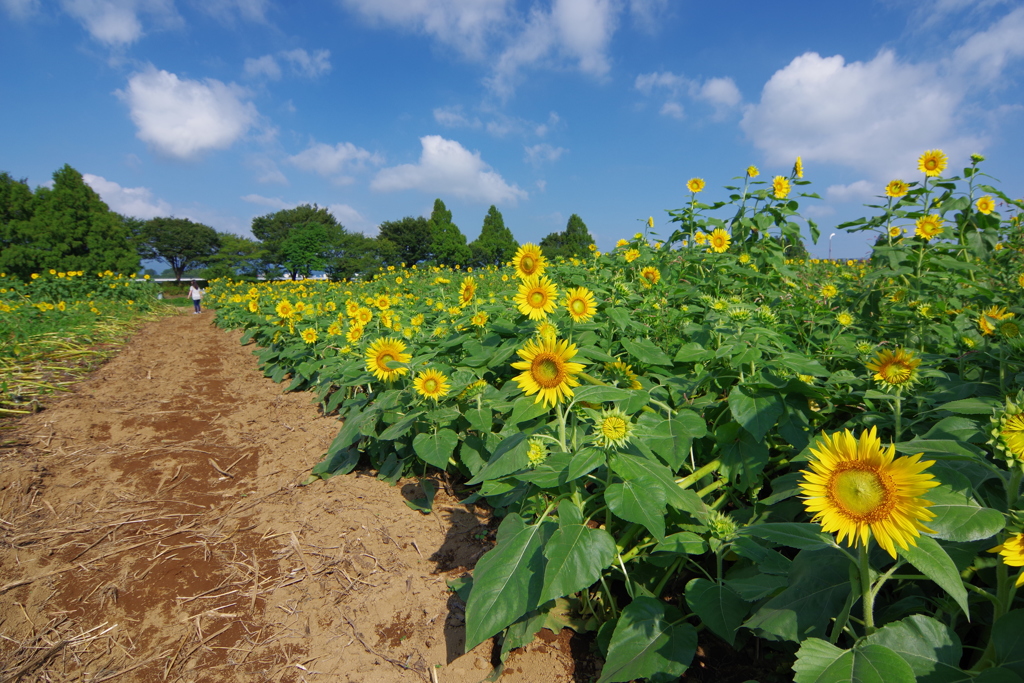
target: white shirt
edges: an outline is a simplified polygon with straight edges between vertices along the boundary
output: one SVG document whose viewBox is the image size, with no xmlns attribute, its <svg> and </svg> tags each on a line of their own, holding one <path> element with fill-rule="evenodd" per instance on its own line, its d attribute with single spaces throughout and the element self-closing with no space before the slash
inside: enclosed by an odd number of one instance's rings
<svg viewBox="0 0 1024 683">
<path fill-rule="evenodd" d="M 195 286 L 191 286 L 189 290 L 189 294 L 188 295 L 190 299 L 197 300 L 201 299 L 202 297 L 203 290 Z"/>
</svg>

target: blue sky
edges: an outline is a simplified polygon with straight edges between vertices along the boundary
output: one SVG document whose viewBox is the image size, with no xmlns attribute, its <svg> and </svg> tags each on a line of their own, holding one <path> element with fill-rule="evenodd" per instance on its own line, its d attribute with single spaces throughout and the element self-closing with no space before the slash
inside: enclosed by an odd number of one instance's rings
<svg viewBox="0 0 1024 683">
<path fill-rule="evenodd" d="M 1024 197 L 1024 3 L 993 0 L 881 0 L 873 2 L 700 3 L 681 0 L 330 0 L 286 3 L 279 0 L 0 0 L 0 169 L 39 186 L 66 162 L 78 169 L 114 210 L 143 218 L 173 214 L 246 236 L 253 217 L 306 202 L 328 207 L 347 228 L 373 235 L 379 222 L 429 213 L 435 196 L 443 199 L 470 241 L 477 235 L 489 205 L 496 204 L 519 241 L 537 241 L 579 213 L 603 250 L 642 227 L 639 221 L 652 215 L 662 236 L 672 232 L 665 212 L 688 202 L 686 179 L 704 177 L 706 202 L 725 197 L 722 187 L 754 163 L 765 178 L 788 173 L 798 153 L 821 201 L 804 200 L 800 213 L 819 222 L 824 237 L 811 253 L 825 256 L 834 224 L 858 216 L 891 178 L 917 180 L 916 159 L 925 149 L 942 148 L 958 170 L 975 151 L 988 157 L 983 167 L 1009 196 Z M 832 256 L 861 257 L 868 251 L 866 235 L 839 233 L 832 241 Z"/>
</svg>

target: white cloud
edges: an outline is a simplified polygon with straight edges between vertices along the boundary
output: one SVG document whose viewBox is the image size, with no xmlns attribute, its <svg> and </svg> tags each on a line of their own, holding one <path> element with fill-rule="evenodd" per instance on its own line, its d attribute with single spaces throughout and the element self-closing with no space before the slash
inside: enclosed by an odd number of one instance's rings
<svg viewBox="0 0 1024 683">
<path fill-rule="evenodd" d="M 740 124 L 755 146 L 764 151 L 770 164 L 789 164 L 799 154 L 807 161 L 836 163 L 888 176 L 904 172 L 923 150 L 941 146 L 951 157 L 964 156 L 984 145 L 980 138 L 963 133 L 956 114 L 963 97 L 956 85 L 941 77 L 934 65 L 903 63 L 888 49 L 867 62 L 845 63 L 842 56 L 822 57 L 816 53 L 806 53 L 794 59 L 788 66 L 776 72 L 763 88 L 760 102 L 748 107 Z"/>
<path fill-rule="evenodd" d="M 261 23 L 266 22 L 266 13 L 270 5 L 269 0 L 197 0 L 193 4 L 211 16 L 225 23 L 230 24 L 234 22 L 236 16 L 246 20 Z"/>
<path fill-rule="evenodd" d="M 378 230 L 378 226 L 364 217 L 358 210 L 346 204 L 333 204 L 326 206 L 330 212 L 349 232 L 358 231 L 368 236 L 372 236 L 376 234 Z"/>
<path fill-rule="evenodd" d="M 341 0 L 342 4 L 374 24 L 390 24 L 411 31 L 427 34 L 468 56 L 478 58 L 483 55 L 489 39 L 511 19 L 510 10 L 515 0 L 447 0 L 443 2 L 432 0 Z"/>
<path fill-rule="evenodd" d="M 244 63 L 244 74 L 246 78 L 254 79 L 259 78 L 265 78 L 269 80 L 279 80 L 282 76 L 282 71 L 276 59 L 271 55 L 265 55 L 258 58 L 247 58 Z"/>
<path fill-rule="evenodd" d="M 509 45 L 496 60 L 492 75 L 485 81 L 490 89 L 501 97 L 509 97 L 520 79 L 520 71 L 525 67 L 548 66 L 560 66 L 573 62 L 581 72 L 596 77 L 604 77 L 610 69 L 610 61 L 607 54 L 611 38 L 617 28 L 620 4 L 613 0 L 552 0 L 549 12 L 535 6 L 521 31 L 509 40 Z"/>
<path fill-rule="evenodd" d="M 140 15 L 145 14 L 160 27 L 181 26 L 182 20 L 175 8 L 172 0 L 62 0 L 61 4 L 64 10 L 82 24 L 94 39 L 111 47 L 125 46 L 135 42 L 144 35 L 144 29 Z"/>
<path fill-rule="evenodd" d="M 478 128 L 482 125 L 480 120 L 475 117 L 471 119 L 465 116 L 460 105 L 455 106 L 434 108 L 433 115 L 436 122 L 447 127 L 461 127 Z"/>
<path fill-rule="evenodd" d="M 39 11 L 40 5 L 40 0 L 0 0 L 0 5 L 2 5 L 9 15 L 17 19 L 25 19 L 33 15 Z"/>
<path fill-rule="evenodd" d="M 103 177 L 85 173 L 82 178 L 91 188 L 97 192 L 105 203 L 114 211 L 123 215 L 147 220 L 159 216 L 168 216 L 172 214 L 171 206 L 165 201 L 154 198 L 153 193 L 150 189 L 143 187 L 128 188 L 120 185 Z"/>
<path fill-rule="evenodd" d="M 380 191 L 392 191 L 416 189 L 428 192 L 443 192 L 465 199 L 491 203 L 507 202 L 513 204 L 528 197 L 527 193 L 515 185 L 510 185 L 484 162 L 478 152 L 471 152 L 455 141 L 436 136 L 425 136 L 420 139 L 423 151 L 417 164 L 408 164 L 382 169 L 371 183 L 371 188 Z"/>
<path fill-rule="evenodd" d="M 299 74 L 308 78 L 315 78 L 330 72 L 331 68 L 329 50 L 323 49 L 317 50 L 311 54 L 303 49 L 296 49 L 280 53 L 283 59 L 291 64 L 293 69 Z"/>
<path fill-rule="evenodd" d="M 525 161 L 536 167 L 546 163 L 552 163 L 558 160 L 567 150 L 561 147 L 555 147 L 546 143 L 541 143 L 536 145 L 525 147 L 526 156 Z"/>
<path fill-rule="evenodd" d="M 840 184 L 829 186 L 826 191 L 826 198 L 833 201 L 844 202 L 856 201 L 860 203 L 875 198 L 881 193 L 882 189 L 878 184 L 865 180 L 859 180 L 852 183 L 844 185 Z"/>
<path fill-rule="evenodd" d="M 640 74 L 635 78 L 634 87 L 647 97 L 663 96 L 667 99 L 659 111 L 663 115 L 682 120 L 684 116 L 684 107 L 681 101 L 685 96 L 709 104 L 714 110 L 713 118 L 720 119 L 739 106 L 742 101 L 742 96 L 734 81 L 728 77 L 713 77 L 702 81 L 671 72 L 653 72 L 646 74 Z"/>
<path fill-rule="evenodd" d="M 289 203 L 277 197 L 267 197 L 257 194 L 249 194 L 239 197 L 244 201 L 258 205 L 280 210 L 293 208 L 299 205 L 299 203 Z"/>
<path fill-rule="evenodd" d="M 310 53 L 302 48 L 288 51 L 282 51 L 274 55 L 264 55 L 258 58 L 247 58 L 244 63 L 243 72 L 246 77 L 251 79 L 264 78 L 271 80 L 280 80 L 283 74 L 281 66 L 282 61 L 290 66 L 293 74 L 312 79 L 330 72 L 331 67 L 329 50 L 321 49 Z"/>
<path fill-rule="evenodd" d="M 148 66 L 145 70 L 131 74 L 127 88 L 115 92 L 129 107 L 131 118 L 138 130 L 136 136 L 161 153 L 181 159 L 193 158 L 209 150 L 227 148 L 248 132 L 257 123 L 258 113 L 254 105 L 247 99 L 248 93 L 238 86 L 211 79 L 200 81 L 180 78 L 174 74 Z"/>
<path fill-rule="evenodd" d="M 354 180 L 343 173 L 364 170 L 368 164 L 379 166 L 385 161 L 378 153 L 372 153 L 349 142 L 339 143 L 333 146 L 323 143 L 314 142 L 305 150 L 288 158 L 289 163 L 300 169 L 317 173 L 326 177 L 334 177 L 334 181 L 339 184 L 349 184 Z"/>
<path fill-rule="evenodd" d="M 284 185 L 288 185 L 289 182 L 287 178 L 274 161 L 273 159 L 265 156 L 251 156 L 246 160 L 246 164 L 257 172 L 257 181 L 261 183 L 272 183 Z"/>
<path fill-rule="evenodd" d="M 664 103 L 660 110 L 660 114 L 681 120 L 684 118 L 684 109 L 682 105 L 677 102 L 669 101 Z"/>
<path fill-rule="evenodd" d="M 630 12 L 634 24 L 643 30 L 649 33 L 656 33 L 660 22 L 666 13 L 668 6 L 668 0 L 630 0 L 629 5 Z"/>
<path fill-rule="evenodd" d="M 990 84 L 996 82 L 1009 60 L 1024 57 L 1024 7 L 1019 7 L 1006 15 L 986 30 L 974 34 L 955 50 L 952 56 L 954 69 L 964 73 L 967 78 L 976 77 L 984 84 Z"/>
</svg>

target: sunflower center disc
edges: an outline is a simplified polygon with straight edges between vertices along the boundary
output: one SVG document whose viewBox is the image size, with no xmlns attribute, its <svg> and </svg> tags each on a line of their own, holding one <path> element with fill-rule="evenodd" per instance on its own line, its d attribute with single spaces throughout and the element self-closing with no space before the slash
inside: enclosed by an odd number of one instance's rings
<svg viewBox="0 0 1024 683">
<path fill-rule="evenodd" d="M 394 356 L 386 353 L 379 356 L 379 362 L 380 366 L 386 369 L 390 369 L 389 362 L 396 360 Z"/>
<path fill-rule="evenodd" d="M 575 314 L 581 315 L 585 312 L 586 308 L 586 304 L 581 300 L 577 299 L 572 302 L 572 309 Z"/>
<path fill-rule="evenodd" d="M 883 483 L 875 472 L 855 469 L 839 472 L 836 476 L 834 482 L 834 494 L 837 502 L 849 511 L 860 516 L 868 516 L 884 503 L 886 496 L 886 490 Z"/>
<path fill-rule="evenodd" d="M 540 307 L 544 304 L 545 300 L 545 296 L 540 292 L 532 292 L 530 295 L 530 302 L 532 306 L 536 307 Z"/>
<path fill-rule="evenodd" d="M 621 418 L 615 417 L 607 417 L 602 426 L 602 430 L 605 436 L 611 439 L 621 439 L 625 434 L 625 423 Z"/>
<path fill-rule="evenodd" d="M 437 381 L 431 378 L 426 380 L 423 385 L 426 393 L 433 393 L 437 392 Z"/>
<path fill-rule="evenodd" d="M 545 388 L 550 388 L 556 386 L 560 383 L 560 369 L 558 364 L 553 358 L 547 357 L 540 357 L 533 363 L 533 375 L 536 382 Z"/>
<path fill-rule="evenodd" d="M 527 256 L 522 259 L 521 263 L 521 267 L 523 271 L 529 274 L 533 272 L 535 267 L 535 262 L 533 258 Z"/>
</svg>

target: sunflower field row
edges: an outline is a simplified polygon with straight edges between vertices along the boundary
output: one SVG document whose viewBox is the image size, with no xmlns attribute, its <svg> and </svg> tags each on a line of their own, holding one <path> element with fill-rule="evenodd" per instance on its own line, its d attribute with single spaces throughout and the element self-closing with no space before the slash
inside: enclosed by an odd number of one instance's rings
<svg viewBox="0 0 1024 683">
<path fill-rule="evenodd" d="M 0 271 L 0 417 L 34 412 L 39 408 L 42 397 L 68 388 L 76 379 L 109 355 L 109 351 L 101 350 L 97 346 L 121 341 L 139 322 L 151 316 L 156 309 L 156 285 L 145 281 L 136 281 L 135 276 L 109 272 L 52 271 L 35 274 L 26 282 Z"/>
<path fill-rule="evenodd" d="M 842 226 L 877 234 L 871 260 L 837 262 L 786 258 L 799 233 L 799 202 L 810 197 L 799 159 L 791 173 L 763 182 L 753 166 L 726 190 L 727 200 L 704 203 L 704 179 L 691 179 L 687 204 L 669 213 L 676 230 L 666 237 L 640 232 L 608 252 L 550 264 L 536 246 L 523 244 L 512 263 L 466 272 L 418 266 L 385 270 L 362 282 L 211 283 L 221 325 L 243 328 L 269 377 L 315 394 L 325 413 L 337 413 L 344 423 L 313 479 L 371 466 L 385 481 L 439 470 L 458 475 L 501 519 L 494 548 L 480 558 L 470 583 L 456 587 L 466 598 L 466 649 L 500 635 L 502 657 L 560 618 L 578 631 L 593 631 L 605 664 L 599 681 L 674 680 L 691 665 L 702 629 L 739 650 L 760 642 L 795 659 L 796 681 L 850 680 L 856 671 L 880 671 L 887 682 L 1024 680 L 1024 606 L 1015 591 L 1024 581 L 1024 523 L 1020 487 L 1024 463 L 1024 243 L 1019 222 L 1022 205 L 984 182 L 977 156 L 960 176 L 944 176 L 946 156 L 934 149 L 920 157 L 920 181 L 895 180 L 880 190 L 873 216 Z"/>
</svg>

